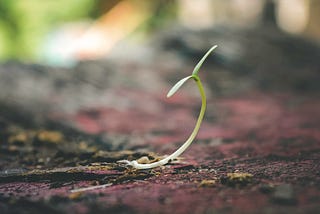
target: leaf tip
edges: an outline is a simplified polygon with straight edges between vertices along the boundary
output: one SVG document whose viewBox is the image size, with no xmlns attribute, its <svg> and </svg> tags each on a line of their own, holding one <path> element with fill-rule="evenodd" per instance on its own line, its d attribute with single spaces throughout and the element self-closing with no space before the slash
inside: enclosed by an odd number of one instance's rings
<svg viewBox="0 0 320 214">
<path fill-rule="evenodd" d="M 177 90 L 189 79 L 194 77 L 192 76 L 188 76 L 184 78 L 177 82 L 169 91 L 167 95 L 167 98 L 171 97 L 171 96 L 177 92 Z"/>
<path fill-rule="evenodd" d="M 199 70 L 206 58 L 210 55 L 212 51 L 218 47 L 218 45 L 215 45 L 211 47 L 202 58 L 195 67 L 192 73 L 194 75 L 198 75 Z"/>
</svg>

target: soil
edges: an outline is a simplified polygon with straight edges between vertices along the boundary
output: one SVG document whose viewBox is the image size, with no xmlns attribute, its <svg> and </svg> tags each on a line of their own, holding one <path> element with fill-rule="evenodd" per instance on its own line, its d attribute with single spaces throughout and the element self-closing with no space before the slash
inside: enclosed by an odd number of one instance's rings
<svg viewBox="0 0 320 214">
<path fill-rule="evenodd" d="M 200 107 L 200 99 L 191 84 L 169 100 L 165 98 L 165 90 L 169 89 L 173 79 L 182 78 L 174 70 L 182 67 L 191 72 L 188 64 L 176 64 L 174 57 L 165 68 L 161 63 L 147 65 L 136 62 L 122 62 L 109 67 L 109 62 L 84 62 L 72 71 L 55 69 L 42 66 L 12 63 L 1 66 L 0 75 L 12 84 L 1 85 L 0 102 L 0 213 L 277 213 L 320 213 L 320 106 L 319 91 L 317 87 L 299 91 L 290 84 L 299 81 L 299 77 L 287 75 L 290 80 L 282 83 L 280 91 L 278 81 L 273 88 L 271 81 L 268 89 L 254 85 L 244 90 L 232 77 L 228 93 L 215 94 L 213 76 L 200 73 L 208 94 L 208 106 L 205 118 L 196 140 L 180 158 L 164 166 L 149 170 L 135 170 L 116 161 L 125 159 L 132 160 L 147 156 L 151 162 L 175 151 L 191 133 Z M 136 75 L 137 70 L 157 80 L 154 84 Z M 318 78 L 319 70 L 310 68 L 309 74 Z M 303 84 L 315 82 L 314 78 L 303 78 Z M 37 83 L 46 88 L 39 92 Z M 147 72 L 151 67 L 160 72 Z M 107 79 L 104 75 L 111 74 L 113 80 Z M 256 81 L 255 77 L 246 76 L 248 80 Z M 23 85 L 22 89 L 15 85 L 16 81 Z M 27 94 L 23 94 L 23 88 L 29 90 Z"/>
</svg>

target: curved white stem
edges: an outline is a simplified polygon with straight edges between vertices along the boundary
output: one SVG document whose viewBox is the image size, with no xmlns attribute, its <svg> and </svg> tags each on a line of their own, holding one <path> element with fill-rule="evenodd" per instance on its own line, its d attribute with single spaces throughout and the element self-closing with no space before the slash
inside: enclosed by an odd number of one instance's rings
<svg viewBox="0 0 320 214">
<path fill-rule="evenodd" d="M 180 156 L 189 146 L 192 143 L 198 132 L 202 121 L 203 119 L 206 108 L 206 96 L 200 79 L 198 75 L 194 74 L 196 75 L 192 75 L 192 78 L 196 81 L 199 91 L 201 95 L 202 101 L 201 109 L 194 129 L 190 136 L 189 137 L 183 145 L 173 153 L 165 158 L 159 161 L 153 163 L 147 164 L 141 164 L 136 161 L 136 160 L 133 161 L 123 160 L 119 162 L 127 164 L 137 169 L 148 169 L 153 168 L 164 165 Z"/>
<path fill-rule="evenodd" d="M 218 45 L 213 45 L 207 52 L 198 63 L 195 67 L 191 75 L 182 79 L 175 84 L 168 93 L 167 96 L 168 97 L 172 96 L 186 81 L 192 78 L 196 81 L 202 100 L 202 103 L 200 112 L 194 129 L 189 137 L 183 145 L 173 153 L 165 158 L 159 161 L 152 163 L 142 164 L 137 162 L 136 160 L 132 161 L 124 160 L 118 161 L 118 162 L 127 164 L 137 169 L 147 169 L 156 167 L 164 165 L 171 161 L 175 159 L 185 151 L 190 145 L 192 143 L 198 132 L 202 121 L 203 119 L 206 107 L 206 96 L 200 79 L 198 75 L 200 68 L 205 60 L 210 54 L 217 46 Z"/>
</svg>

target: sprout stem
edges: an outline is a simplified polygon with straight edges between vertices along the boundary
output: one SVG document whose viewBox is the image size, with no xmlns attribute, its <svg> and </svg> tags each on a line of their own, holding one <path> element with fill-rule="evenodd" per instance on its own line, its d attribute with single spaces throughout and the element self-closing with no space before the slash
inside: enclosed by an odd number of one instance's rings
<svg viewBox="0 0 320 214">
<path fill-rule="evenodd" d="M 199 76 L 198 75 L 199 70 L 202 64 L 207 57 L 217 46 L 213 46 L 198 63 L 195 68 L 192 75 L 182 79 L 170 90 L 167 96 L 168 97 L 172 96 L 188 79 L 194 79 L 197 84 L 201 96 L 202 102 L 201 109 L 194 129 L 189 137 L 182 146 L 173 153 L 163 159 L 153 163 L 141 164 L 136 161 L 137 160 L 132 161 L 124 160 L 118 161 L 118 162 L 127 164 L 137 169 L 148 169 L 158 167 L 164 165 L 180 156 L 190 145 L 192 143 L 198 132 L 205 113 L 206 107 L 206 97 L 204 89 Z"/>
<path fill-rule="evenodd" d="M 189 137 L 183 145 L 173 153 L 165 158 L 159 161 L 153 163 L 147 164 L 141 164 L 136 161 L 130 161 L 124 160 L 120 162 L 125 163 L 137 169 L 148 169 L 153 168 L 164 165 L 180 156 L 189 146 L 192 143 L 198 132 L 202 121 L 203 119 L 206 108 L 206 97 L 201 81 L 199 77 L 195 75 L 192 76 L 196 82 L 201 95 L 202 101 L 201 109 L 194 129 L 190 136 Z"/>
</svg>

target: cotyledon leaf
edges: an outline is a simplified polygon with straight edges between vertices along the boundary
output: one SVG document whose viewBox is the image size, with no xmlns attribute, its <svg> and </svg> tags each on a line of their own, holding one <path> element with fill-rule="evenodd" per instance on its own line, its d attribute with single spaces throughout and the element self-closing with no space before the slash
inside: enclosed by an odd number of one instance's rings
<svg viewBox="0 0 320 214">
<path fill-rule="evenodd" d="M 199 70 L 205 60 L 210 54 L 213 50 L 217 48 L 217 45 L 214 45 L 214 46 L 209 49 L 209 50 L 202 58 L 195 67 L 192 73 L 194 75 L 198 75 Z"/>
<path fill-rule="evenodd" d="M 188 76 L 182 79 L 175 84 L 170 90 L 167 95 L 168 98 L 172 96 L 174 94 L 175 94 L 178 89 L 188 80 L 194 77 L 191 75 L 189 76 Z"/>
</svg>

